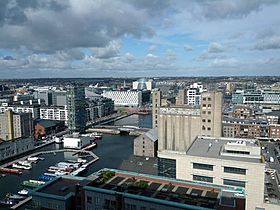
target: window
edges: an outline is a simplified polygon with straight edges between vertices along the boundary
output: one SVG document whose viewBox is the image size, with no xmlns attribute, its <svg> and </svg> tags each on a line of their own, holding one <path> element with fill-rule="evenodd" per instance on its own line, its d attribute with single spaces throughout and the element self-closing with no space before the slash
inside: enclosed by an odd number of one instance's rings
<svg viewBox="0 0 280 210">
<path fill-rule="evenodd" d="M 203 176 L 197 175 L 193 175 L 193 180 L 196 181 L 201 181 L 206 182 L 213 183 L 213 177 Z"/>
<path fill-rule="evenodd" d="M 230 150 L 226 150 L 227 153 L 238 154 L 242 154 L 249 155 L 250 153 L 251 152 L 243 151 Z"/>
<path fill-rule="evenodd" d="M 91 204 L 92 202 L 92 197 L 91 196 L 87 196 L 87 203 Z"/>
<path fill-rule="evenodd" d="M 206 111 L 201 112 L 204 114 L 206 114 Z"/>
<path fill-rule="evenodd" d="M 159 176 L 163 176 L 167 177 L 176 178 L 176 160 L 163 158 L 158 158 L 158 174 Z"/>
<path fill-rule="evenodd" d="M 211 119 L 208 119 L 207 122 L 210 123 L 211 123 Z"/>
<path fill-rule="evenodd" d="M 245 181 L 239 181 L 227 179 L 224 179 L 223 182 L 224 185 L 227 185 L 239 187 L 245 187 Z"/>
<path fill-rule="evenodd" d="M 203 104 L 203 107 L 206 107 L 206 104 Z"/>
<path fill-rule="evenodd" d="M 224 167 L 224 172 L 226 173 L 230 173 L 237 174 L 246 175 L 246 169 L 231 167 Z"/>
<path fill-rule="evenodd" d="M 197 163 L 193 163 L 193 168 L 196 169 L 209 170 L 213 171 L 213 165 L 207 164 Z"/>
<path fill-rule="evenodd" d="M 208 108 L 211 108 L 211 104 L 208 104 Z"/>
<path fill-rule="evenodd" d="M 203 97 L 203 101 L 206 101 L 206 97 Z"/>
<path fill-rule="evenodd" d="M 208 101 L 211 101 L 211 99 L 212 98 L 208 97 Z"/>
<path fill-rule="evenodd" d="M 211 131 L 211 127 L 208 127 L 207 130 L 210 131 Z"/>
<path fill-rule="evenodd" d="M 211 113 L 211 111 L 208 111 L 209 116 Z"/>
<path fill-rule="evenodd" d="M 205 126 L 202 126 L 202 130 L 205 130 L 206 129 Z"/>
<path fill-rule="evenodd" d="M 206 122 L 206 119 L 202 119 L 202 122 Z"/>
</svg>

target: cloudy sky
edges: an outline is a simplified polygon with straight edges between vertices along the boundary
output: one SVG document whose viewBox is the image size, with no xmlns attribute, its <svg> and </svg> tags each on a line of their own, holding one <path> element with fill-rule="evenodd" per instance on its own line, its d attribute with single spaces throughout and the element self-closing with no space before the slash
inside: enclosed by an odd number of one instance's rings
<svg viewBox="0 0 280 210">
<path fill-rule="evenodd" d="M 0 78 L 70 77 L 112 77 L 187 76 L 249 75 L 280 75 L 280 0 L 169 0 L 24 0 L 0 0 Z"/>
</svg>

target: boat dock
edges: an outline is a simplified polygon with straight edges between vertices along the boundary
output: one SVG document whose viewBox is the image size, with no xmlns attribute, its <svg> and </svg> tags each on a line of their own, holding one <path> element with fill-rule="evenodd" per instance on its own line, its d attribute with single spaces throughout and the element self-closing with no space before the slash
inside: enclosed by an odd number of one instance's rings
<svg viewBox="0 0 280 210">
<path fill-rule="evenodd" d="M 9 208 L 12 209 L 16 209 L 20 207 L 28 202 L 32 200 L 32 196 L 30 196 L 25 199 L 21 201 L 15 205 Z"/>
<path fill-rule="evenodd" d="M 81 152 L 82 153 L 86 153 L 94 159 L 92 160 L 86 164 L 85 163 L 86 167 L 87 167 L 96 161 L 99 160 L 99 157 L 92 152 L 90 151 L 74 149 L 62 149 L 60 150 L 55 150 L 43 151 L 31 154 L 21 158 L 4 164 L 0 166 L 0 171 L 7 172 L 10 170 L 10 173 L 17 173 L 21 170 L 12 170 L 9 168 L 8 167 L 12 166 L 12 164 L 16 163 L 16 162 L 25 160 L 30 157 L 35 157 L 39 155 L 45 154 L 49 154 L 53 153 L 54 154 L 60 152 L 73 152 L 76 154 Z"/>
</svg>

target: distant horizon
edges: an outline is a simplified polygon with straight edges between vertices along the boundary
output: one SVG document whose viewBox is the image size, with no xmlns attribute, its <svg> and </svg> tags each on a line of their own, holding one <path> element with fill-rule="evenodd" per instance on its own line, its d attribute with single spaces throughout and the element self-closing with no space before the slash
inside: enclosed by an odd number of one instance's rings
<svg viewBox="0 0 280 210">
<path fill-rule="evenodd" d="M 11 80 L 34 80 L 39 79 L 37 80 L 42 80 L 46 79 L 46 80 L 50 79 L 50 80 L 69 79 L 139 79 L 143 78 L 152 79 L 173 78 L 182 78 L 180 79 L 189 78 L 231 78 L 246 77 L 250 78 L 254 77 L 256 78 L 267 77 L 272 78 L 276 77 L 277 78 L 279 77 L 280 79 L 280 74 L 279 76 L 265 75 L 260 76 L 256 75 L 251 75 L 237 76 L 239 75 L 231 76 L 227 76 L 221 75 L 223 76 L 162 76 L 140 77 L 137 76 L 133 77 L 47 77 L 29 78 L 1 78 L 0 81 Z"/>
</svg>

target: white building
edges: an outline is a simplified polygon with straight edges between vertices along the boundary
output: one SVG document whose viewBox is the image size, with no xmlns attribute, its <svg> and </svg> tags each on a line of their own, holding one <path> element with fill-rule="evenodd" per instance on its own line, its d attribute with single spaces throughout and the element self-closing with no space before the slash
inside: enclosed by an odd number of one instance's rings
<svg viewBox="0 0 280 210">
<path fill-rule="evenodd" d="M 87 145 L 91 144 L 93 139 L 92 137 L 80 135 L 79 133 L 74 133 L 72 134 L 63 136 L 64 148 L 71 148 L 80 149 L 87 146 Z"/>
<path fill-rule="evenodd" d="M 204 89 L 202 84 L 200 83 L 193 83 L 187 91 L 187 104 L 190 105 L 199 105 L 201 102 L 201 93 L 206 91 L 208 90 Z"/>
<path fill-rule="evenodd" d="M 142 105 L 142 92 L 140 91 L 131 91 L 127 90 L 129 91 L 104 91 L 102 95 L 104 97 L 112 99 L 114 102 L 115 106 L 126 106 L 137 107 Z"/>
<path fill-rule="evenodd" d="M 68 118 L 68 114 L 66 106 L 61 106 L 59 107 L 44 107 L 40 108 L 40 119 L 45 119 L 54 120 L 65 121 L 67 123 Z"/>
<path fill-rule="evenodd" d="M 16 113 L 32 113 L 32 117 L 35 119 L 39 117 L 39 107 L 31 106 L 12 106 L 6 105 L 8 106 L 0 106 L 0 113 L 6 112 L 7 110 L 11 110 Z"/>
<path fill-rule="evenodd" d="M 166 174 L 182 180 L 190 180 L 228 186 L 241 187 L 245 188 L 246 196 L 247 194 L 246 205 L 246 209 L 250 210 L 257 209 L 278 209 L 279 206 L 275 205 L 269 205 L 264 202 L 265 163 L 261 155 L 261 148 L 258 141 L 253 139 L 220 138 L 210 137 L 197 137 L 190 147 L 183 151 L 175 151 L 161 150 L 158 152 L 159 162 L 159 174 L 162 175 Z"/>
</svg>

